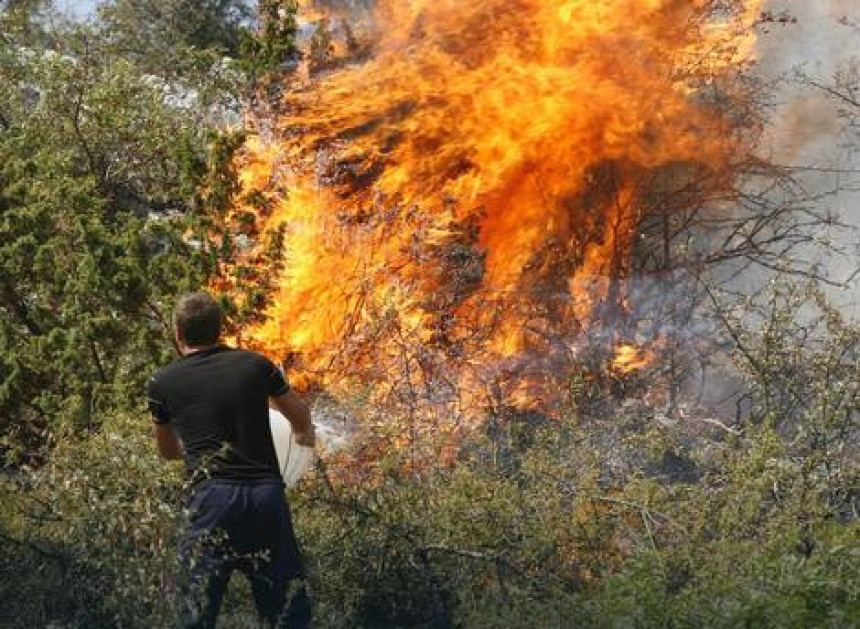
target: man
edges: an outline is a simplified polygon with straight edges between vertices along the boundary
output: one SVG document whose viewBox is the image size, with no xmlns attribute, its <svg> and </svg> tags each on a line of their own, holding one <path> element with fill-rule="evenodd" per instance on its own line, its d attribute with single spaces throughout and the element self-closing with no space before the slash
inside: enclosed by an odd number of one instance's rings
<svg viewBox="0 0 860 629">
<path fill-rule="evenodd" d="M 291 389 L 280 370 L 261 354 L 220 346 L 221 311 L 208 293 L 194 293 L 181 297 L 174 312 L 174 332 L 181 357 L 155 373 L 148 385 L 147 398 L 155 422 L 154 432 L 159 452 L 165 459 L 184 459 L 191 489 L 189 501 L 190 527 L 180 546 L 181 557 L 190 570 L 190 586 L 184 594 L 182 624 L 187 627 L 213 627 L 232 571 L 240 568 L 250 579 L 257 609 L 264 626 L 306 627 L 310 621 L 310 605 L 302 580 L 304 575 L 270 430 L 268 406 L 270 401 L 291 423 L 296 442 L 313 447 L 315 439 L 309 409 Z"/>
</svg>

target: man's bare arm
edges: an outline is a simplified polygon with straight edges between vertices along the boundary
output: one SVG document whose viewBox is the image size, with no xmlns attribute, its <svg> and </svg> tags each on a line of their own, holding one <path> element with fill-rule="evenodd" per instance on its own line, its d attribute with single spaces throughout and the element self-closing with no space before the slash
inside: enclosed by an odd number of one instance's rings
<svg viewBox="0 0 860 629">
<path fill-rule="evenodd" d="M 183 458 L 184 454 L 184 449 L 181 441 L 175 433 L 171 426 L 167 424 L 155 424 L 153 430 L 159 453 L 164 459 L 171 460 L 179 460 Z"/>
<path fill-rule="evenodd" d="M 315 436 L 314 429 L 309 408 L 291 389 L 285 393 L 271 398 L 273 404 L 287 419 L 290 423 L 292 427 L 294 437 L 297 443 L 304 446 L 313 447 L 315 442 Z"/>
</svg>

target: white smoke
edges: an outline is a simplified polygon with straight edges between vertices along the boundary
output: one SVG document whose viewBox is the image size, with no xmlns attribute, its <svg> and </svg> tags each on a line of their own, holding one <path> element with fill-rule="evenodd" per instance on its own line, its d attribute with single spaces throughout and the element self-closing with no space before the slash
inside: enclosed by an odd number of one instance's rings
<svg viewBox="0 0 860 629">
<path fill-rule="evenodd" d="M 811 199 L 823 195 L 816 203 L 837 213 L 840 219 L 853 228 L 829 234 L 835 246 L 843 250 L 843 255 L 828 255 L 815 243 L 811 243 L 805 255 L 822 264 L 827 275 L 836 283 L 846 283 L 845 288 L 832 288 L 831 294 L 852 318 L 860 319 L 860 277 L 850 280 L 860 263 L 860 135 L 847 129 L 847 120 L 841 113 L 846 104 L 823 89 L 834 85 L 836 74 L 846 68 L 850 62 L 860 63 L 860 0 L 803 0 L 790 2 L 770 2 L 766 8 L 776 15 L 785 14 L 797 20 L 777 21 L 763 25 L 759 47 L 759 72 L 766 81 L 778 81 L 773 121 L 763 147 L 764 155 L 779 164 L 800 167 L 797 177 Z M 821 86 L 802 85 L 806 81 Z"/>
</svg>

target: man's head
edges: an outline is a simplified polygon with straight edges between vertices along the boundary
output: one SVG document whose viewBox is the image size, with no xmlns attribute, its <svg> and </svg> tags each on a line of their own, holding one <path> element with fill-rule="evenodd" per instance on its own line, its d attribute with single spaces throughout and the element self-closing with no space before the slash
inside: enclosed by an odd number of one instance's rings
<svg viewBox="0 0 860 629">
<path fill-rule="evenodd" d="M 222 315 L 219 306 L 207 292 L 197 292 L 184 295 L 179 300 L 174 311 L 173 321 L 175 334 L 178 342 L 187 348 L 193 348 L 210 346 L 216 344 L 220 336 Z"/>
</svg>

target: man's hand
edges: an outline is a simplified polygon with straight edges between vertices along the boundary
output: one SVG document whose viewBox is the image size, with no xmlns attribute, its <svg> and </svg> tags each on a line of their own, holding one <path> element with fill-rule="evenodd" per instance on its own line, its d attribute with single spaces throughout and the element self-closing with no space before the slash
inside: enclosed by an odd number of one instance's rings
<svg viewBox="0 0 860 629">
<path fill-rule="evenodd" d="M 171 460 L 179 460 L 183 458 L 184 454 L 184 448 L 180 440 L 169 424 L 155 424 L 153 430 L 159 453 L 164 459 Z"/>
<path fill-rule="evenodd" d="M 292 390 L 281 395 L 273 397 L 271 399 L 275 408 L 281 412 L 291 424 L 294 438 L 297 444 L 309 447 L 314 447 L 315 443 L 315 433 L 309 408 Z"/>
<path fill-rule="evenodd" d="M 294 432 L 293 435 L 296 442 L 299 445 L 313 448 L 315 445 L 315 430 L 313 425 L 311 425 L 309 432 Z"/>
</svg>

